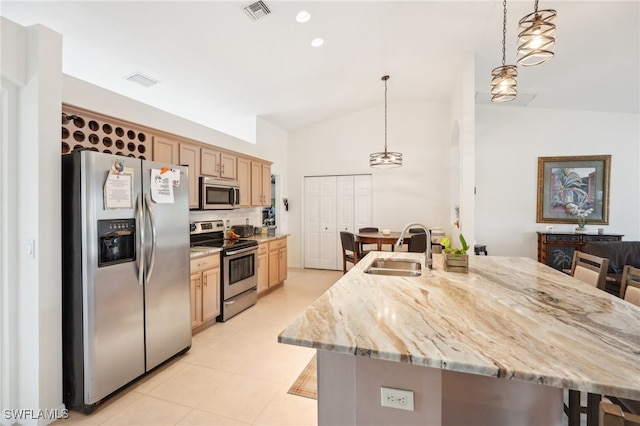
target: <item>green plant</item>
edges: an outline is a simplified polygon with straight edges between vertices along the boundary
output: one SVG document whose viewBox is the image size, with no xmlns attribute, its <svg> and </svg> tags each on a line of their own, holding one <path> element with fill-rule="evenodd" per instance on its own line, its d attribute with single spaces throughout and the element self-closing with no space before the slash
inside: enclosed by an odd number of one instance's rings
<svg viewBox="0 0 640 426">
<path fill-rule="evenodd" d="M 441 240 L 441 245 L 445 253 L 465 254 L 470 247 L 468 245 L 463 235 L 460 233 L 459 238 L 461 244 L 461 248 L 454 248 L 450 247 L 451 243 L 449 238 L 445 237 Z"/>
</svg>

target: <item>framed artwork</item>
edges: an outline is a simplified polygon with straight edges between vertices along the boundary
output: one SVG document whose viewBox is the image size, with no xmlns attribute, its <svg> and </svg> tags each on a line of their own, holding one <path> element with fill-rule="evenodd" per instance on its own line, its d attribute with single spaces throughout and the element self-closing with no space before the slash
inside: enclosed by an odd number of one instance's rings
<svg viewBox="0 0 640 426">
<path fill-rule="evenodd" d="M 585 223 L 594 224 L 608 224 L 609 202 L 609 186 L 611 155 L 606 155 L 595 156 L 538 157 L 538 166 L 537 223 L 560 223 L 577 224 L 583 227 Z"/>
</svg>

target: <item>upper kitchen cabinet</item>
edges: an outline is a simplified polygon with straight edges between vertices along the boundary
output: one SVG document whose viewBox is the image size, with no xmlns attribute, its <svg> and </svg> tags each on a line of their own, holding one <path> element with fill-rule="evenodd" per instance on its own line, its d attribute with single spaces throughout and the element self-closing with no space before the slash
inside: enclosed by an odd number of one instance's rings
<svg viewBox="0 0 640 426">
<path fill-rule="evenodd" d="M 152 159 L 152 140 L 153 130 L 140 125 L 90 111 L 63 103 L 61 122 L 61 155 L 70 154 L 73 150 L 83 148 L 114 155 L 145 159 Z"/>
<path fill-rule="evenodd" d="M 240 196 L 240 203 L 237 205 L 240 207 L 251 207 L 251 160 L 247 158 L 238 156 L 237 159 L 237 181 L 239 182 Z"/>
<path fill-rule="evenodd" d="M 202 148 L 200 157 L 201 165 L 200 170 L 202 175 L 217 177 L 219 177 L 220 171 L 220 152 L 212 149 Z"/>
<path fill-rule="evenodd" d="M 153 136 L 153 160 L 158 162 L 162 162 L 172 164 L 179 164 L 179 143 L 171 140 L 162 138 L 157 136 Z"/>
<path fill-rule="evenodd" d="M 257 161 L 251 161 L 251 206 L 265 206 L 267 207 L 271 205 L 271 164 Z"/>
<path fill-rule="evenodd" d="M 207 148 L 201 148 L 201 167 L 200 171 L 202 175 L 217 177 L 228 179 L 237 179 L 236 162 L 236 156 L 225 152 Z"/>
<path fill-rule="evenodd" d="M 237 158 L 235 155 L 227 154 L 229 153 L 221 153 L 221 157 L 220 161 L 221 167 L 220 177 L 223 178 L 236 180 L 237 178 L 236 162 Z"/>
<path fill-rule="evenodd" d="M 195 145 L 181 142 L 179 145 L 179 164 L 189 166 L 189 208 L 199 208 L 199 195 L 198 182 L 200 174 L 200 147 Z"/>
</svg>

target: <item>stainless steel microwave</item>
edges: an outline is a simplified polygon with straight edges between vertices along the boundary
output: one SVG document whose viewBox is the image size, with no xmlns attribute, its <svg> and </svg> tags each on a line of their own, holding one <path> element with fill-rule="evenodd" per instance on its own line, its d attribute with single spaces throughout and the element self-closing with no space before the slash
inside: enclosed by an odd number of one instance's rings
<svg viewBox="0 0 640 426">
<path fill-rule="evenodd" d="M 239 182 L 230 180 L 226 180 L 207 177 L 199 177 L 199 210 L 211 210 L 232 209 L 237 208 L 240 203 L 240 197 Z"/>
</svg>

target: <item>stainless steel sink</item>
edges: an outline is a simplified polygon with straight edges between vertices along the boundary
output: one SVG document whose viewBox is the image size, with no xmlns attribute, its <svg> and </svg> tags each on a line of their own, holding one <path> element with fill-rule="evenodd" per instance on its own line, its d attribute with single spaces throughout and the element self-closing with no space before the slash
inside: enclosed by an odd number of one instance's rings
<svg viewBox="0 0 640 426">
<path fill-rule="evenodd" d="M 421 264 L 417 261 L 398 259 L 380 259 L 375 261 L 371 264 L 370 268 L 394 269 L 407 270 L 421 270 Z"/>
<path fill-rule="evenodd" d="M 381 259 L 373 262 L 365 271 L 365 273 L 377 275 L 396 276 L 420 276 L 422 267 L 419 262 L 409 260 L 391 259 Z"/>
</svg>

